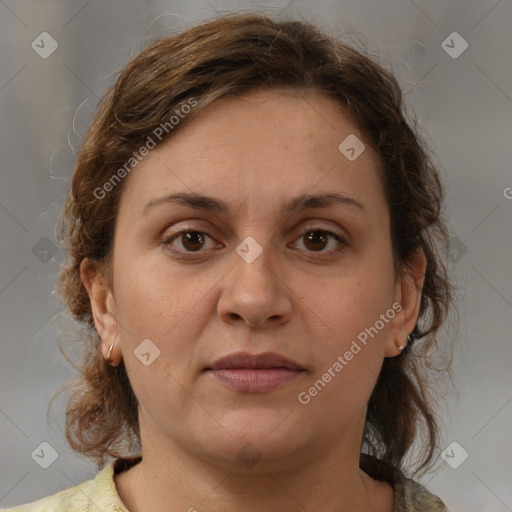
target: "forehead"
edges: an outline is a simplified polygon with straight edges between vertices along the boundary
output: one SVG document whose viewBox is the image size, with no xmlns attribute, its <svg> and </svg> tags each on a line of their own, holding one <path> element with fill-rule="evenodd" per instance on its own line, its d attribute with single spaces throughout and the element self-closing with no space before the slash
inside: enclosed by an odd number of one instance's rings
<svg viewBox="0 0 512 512">
<path fill-rule="evenodd" d="M 272 202 L 282 205 L 287 197 L 321 188 L 323 192 L 332 190 L 354 196 L 382 192 L 379 188 L 379 159 L 366 142 L 364 151 L 352 162 L 340 151 L 340 144 L 346 139 L 364 141 L 363 135 L 347 115 L 341 103 L 322 94 L 281 89 L 256 91 L 240 97 L 231 97 L 217 100 L 201 112 L 189 124 L 151 151 L 130 174 L 124 186 L 121 203 L 129 203 L 141 213 L 147 202 L 165 193 L 178 191 L 225 197 L 225 202 L 236 203 L 244 199 L 254 205 L 267 205 Z"/>
</svg>

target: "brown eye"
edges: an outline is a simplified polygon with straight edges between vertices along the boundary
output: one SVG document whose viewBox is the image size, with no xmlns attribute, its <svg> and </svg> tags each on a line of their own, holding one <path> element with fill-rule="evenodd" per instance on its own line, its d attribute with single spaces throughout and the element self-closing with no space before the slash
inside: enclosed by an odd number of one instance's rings
<svg viewBox="0 0 512 512">
<path fill-rule="evenodd" d="M 306 252 L 315 252 L 323 254 L 327 254 L 343 250 L 347 245 L 344 239 L 340 236 L 327 230 L 317 229 L 309 229 L 303 233 L 298 239 L 305 248 Z M 334 240 L 333 244 L 330 240 Z M 330 249 L 327 247 L 331 245 Z"/>
<path fill-rule="evenodd" d="M 191 230 L 187 231 L 182 231 L 173 235 L 163 242 L 179 252 L 200 252 L 205 246 L 208 239 L 212 240 L 210 236 L 203 232 Z M 178 246 L 176 248 L 176 241 Z"/>
<path fill-rule="evenodd" d="M 191 251 L 195 251 L 199 250 L 203 246 L 205 241 L 204 238 L 203 233 L 194 231 L 192 232 L 187 232 L 182 234 L 182 241 L 183 245 L 186 249 Z"/>
<path fill-rule="evenodd" d="M 311 231 L 304 235 L 305 244 L 308 248 L 316 251 L 324 249 L 328 242 L 329 237 L 325 232 L 319 231 Z"/>
</svg>

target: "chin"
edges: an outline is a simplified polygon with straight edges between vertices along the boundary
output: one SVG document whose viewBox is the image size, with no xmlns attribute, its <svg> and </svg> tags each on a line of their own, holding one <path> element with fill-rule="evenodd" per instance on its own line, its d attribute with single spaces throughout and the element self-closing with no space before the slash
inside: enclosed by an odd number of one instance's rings
<svg viewBox="0 0 512 512">
<path fill-rule="evenodd" d="M 224 446 L 216 444 L 214 450 L 209 445 L 207 453 L 202 453 L 203 460 L 218 468 L 235 473 L 245 473 L 250 474 L 272 472 L 286 471 L 297 467 L 303 457 L 300 456 L 302 452 L 300 442 L 296 445 L 285 438 L 270 443 L 262 438 L 261 442 L 243 441 L 232 441 Z"/>
<path fill-rule="evenodd" d="M 299 422 L 290 411 L 274 411 L 268 410 L 237 411 L 225 416 L 219 422 L 224 428 L 219 427 L 214 429 L 209 426 L 204 431 L 204 436 L 193 443 L 197 455 L 216 466 L 221 466 L 230 471 L 253 472 L 275 470 L 299 462 L 299 457 L 307 447 L 308 442 L 313 436 L 311 432 L 304 430 L 305 421 Z"/>
</svg>

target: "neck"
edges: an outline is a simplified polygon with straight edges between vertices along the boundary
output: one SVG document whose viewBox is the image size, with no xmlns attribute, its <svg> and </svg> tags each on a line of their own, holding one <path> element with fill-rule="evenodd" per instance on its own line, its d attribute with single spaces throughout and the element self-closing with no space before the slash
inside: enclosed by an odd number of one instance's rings
<svg viewBox="0 0 512 512">
<path fill-rule="evenodd" d="M 278 464 L 262 459 L 250 467 L 230 466 L 223 460 L 203 460 L 175 445 L 170 445 L 168 440 L 160 445 L 143 446 L 143 457 L 140 463 L 115 477 L 118 493 L 130 512 L 145 512 L 149 510 L 156 512 L 182 511 L 195 512 L 218 511 L 233 512 L 241 510 L 245 512 L 295 512 L 299 510 L 321 510 L 325 512 L 348 512 L 391 511 L 393 506 L 393 491 L 389 485 L 373 480 L 359 468 L 359 443 L 340 443 L 336 446 L 317 445 L 299 454 L 290 455 L 287 461 L 280 459 Z"/>
</svg>

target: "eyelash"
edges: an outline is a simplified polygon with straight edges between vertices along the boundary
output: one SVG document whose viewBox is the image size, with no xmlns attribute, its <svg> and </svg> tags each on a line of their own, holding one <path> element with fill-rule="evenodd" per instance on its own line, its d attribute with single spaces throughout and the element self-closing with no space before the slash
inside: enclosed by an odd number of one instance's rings
<svg viewBox="0 0 512 512">
<path fill-rule="evenodd" d="M 306 235 L 312 233 L 320 233 L 333 238 L 339 243 L 339 247 L 328 251 L 305 251 L 314 254 L 324 254 L 331 255 L 342 252 L 346 248 L 347 244 L 346 240 L 336 233 L 322 228 L 307 228 L 306 230 L 302 231 L 296 240 L 302 238 Z M 186 258 L 204 251 L 200 250 L 196 251 L 186 251 L 173 249 L 169 247 L 171 243 L 182 236 L 188 233 L 197 233 L 207 236 L 213 240 L 213 238 L 207 233 L 203 231 L 192 229 L 185 229 L 170 235 L 163 240 L 162 241 L 173 253 L 182 255 L 181 257 Z"/>
</svg>

